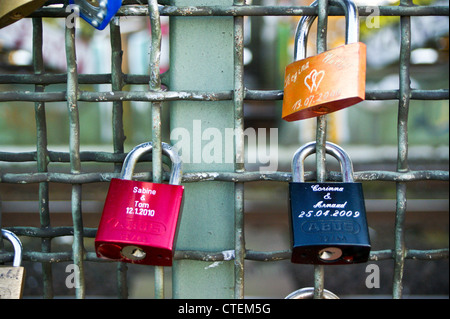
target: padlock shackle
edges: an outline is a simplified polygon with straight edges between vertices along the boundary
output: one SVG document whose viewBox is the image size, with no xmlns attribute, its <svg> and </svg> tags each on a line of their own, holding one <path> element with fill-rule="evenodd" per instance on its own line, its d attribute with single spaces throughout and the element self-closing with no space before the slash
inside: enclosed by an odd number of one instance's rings
<svg viewBox="0 0 450 319">
<path fill-rule="evenodd" d="M 2 236 L 2 237 L 10 241 L 13 246 L 14 250 L 13 268 L 14 267 L 20 267 L 22 262 L 22 245 L 20 239 L 12 232 L 8 230 L 4 229 L 1 230 Z"/>
<path fill-rule="evenodd" d="M 302 288 L 291 293 L 287 296 L 286 295 L 285 299 L 313 299 L 314 297 L 314 288 L 312 287 L 308 287 L 306 288 Z M 337 295 L 328 290 L 324 289 L 323 292 L 323 299 L 340 299 Z"/>
<path fill-rule="evenodd" d="M 309 32 L 312 25 L 316 18 L 316 16 L 302 16 L 299 21 L 296 30 L 294 46 L 294 61 L 298 61 L 306 58 L 307 48 L 307 41 Z M 317 6 L 317 0 L 310 5 L 313 6 Z"/>
<path fill-rule="evenodd" d="M 359 42 L 359 13 L 356 4 L 351 0 L 330 0 L 330 5 L 338 5 L 342 6 L 345 12 L 346 20 L 346 36 L 345 43 L 348 44 Z M 295 37 L 294 50 L 294 61 L 298 61 L 306 58 L 307 48 L 307 39 L 311 27 L 317 16 L 302 16 L 297 26 Z M 310 5 L 313 6 L 317 6 L 317 0 Z"/>
<path fill-rule="evenodd" d="M 152 142 L 146 142 L 138 145 L 129 152 L 125 158 L 120 176 L 121 179 L 131 180 L 134 170 L 136 164 L 139 158 L 143 155 L 152 151 L 153 147 Z M 181 184 L 182 172 L 182 163 L 181 158 L 178 153 L 172 146 L 168 144 L 163 142 L 162 145 L 162 153 L 169 157 L 172 163 L 172 168 L 169 183 L 175 185 Z"/>
<path fill-rule="evenodd" d="M 310 142 L 299 148 L 295 153 L 293 157 L 292 164 L 292 175 L 293 182 L 304 182 L 304 160 L 310 155 L 316 152 L 316 142 Z M 335 144 L 330 142 L 326 142 L 326 153 L 331 155 L 337 159 L 340 164 L 343 177 L 343 182 L 353 182 L 353 167 L 352 162 L 350 158 L 346 152 L 339 146 Z"/>
</svg>

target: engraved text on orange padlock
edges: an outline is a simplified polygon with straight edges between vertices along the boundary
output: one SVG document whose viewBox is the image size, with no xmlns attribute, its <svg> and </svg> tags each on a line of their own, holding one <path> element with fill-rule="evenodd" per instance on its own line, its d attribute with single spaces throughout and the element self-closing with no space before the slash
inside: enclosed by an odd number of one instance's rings
<svg viewBox="0 0 450 319">
<path fill-rule="evenodd" d="M 352 0 L 330 0 L 330 5 L 341 5 L 346 11 L 346 44 L 306 59 L 306 53 L 307 35 L 316 16 L 303 16 L 298 25 L 295 38 L 295 45 L 294 62 L 286 67 L 284 87 L 282 118 L 287 121 L 293 121 L 305 119 L 331 113 L 365 100 L 366 58 L 366 46 L 359 41 L 359 20 L 358 9 Z M 316 0 L 311 6 L 317 6 Z"/>
</svg>

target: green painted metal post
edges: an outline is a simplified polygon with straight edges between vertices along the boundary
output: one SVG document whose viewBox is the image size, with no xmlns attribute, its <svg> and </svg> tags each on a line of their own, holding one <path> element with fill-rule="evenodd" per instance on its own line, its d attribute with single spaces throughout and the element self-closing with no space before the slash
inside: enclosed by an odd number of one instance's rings
<svg viewBox="0 0 450 319">
<path fill-rule="evenodd" d="M 217 91 L 234 90 L 234 17 L 180 17 L 170 17 L 170 90 Z M 234 147 L 226 144 L 226 129 L 234 129 L 234 101 L 177 101 L 170 104 L 171 116 L 171 143 L 182 147 L 183 164 L 183 173 L 209 171 L 234 171 Z M 196 183 L 186 184 L 185 201 L 176 248 L 177 250 L 234 251 L 235 184 L 226 182 L 209 181 Z M 233 298 L 235 286 L 234 260 L 210 261 L 177 260 L 173 267 L 173 298 Z M 174 0 L 171 4 L 178 6 L 215 5 L 233 5 L 233 0 Z M 221 147 L 222 153 L 219 158 L 212 158 L 209 149 L 212 144 Z M 219 154 L 218 149 L 214 149 L 215 155 Z"/>
</svg>

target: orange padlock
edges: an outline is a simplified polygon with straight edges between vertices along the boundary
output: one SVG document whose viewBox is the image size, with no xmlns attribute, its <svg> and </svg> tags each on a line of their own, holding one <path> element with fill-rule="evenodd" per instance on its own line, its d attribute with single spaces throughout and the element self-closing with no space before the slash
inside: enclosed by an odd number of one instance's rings
<svg viewBox="0 0 450 319">
<path fill-rule="evenodd" d="M 8 0 L 2 0 L 0 3 L 0 29 L 11 24 L 29 15 L 41 7 L 45 4 L 47 0 L 18 0 L 14 1 Z"/>
<path fill-rule="evenodd" d="M 319 116 L 337 111 L 365 100 L 366 62 L 366 47 L 364 43 L 359 42 L 359 15 L 356 5 L 350 0 L 332 0 L 330 4 L 338 4 L 344 7 L 346 14 L 346 44 L 324 52 L 318 55 L 306 58 L 307 35 L 316 16 L 305 16 L 301 18 L 297 27 L 295 42 L 295 51 L 294 55 L 295 61 L 286 67 L 285 76 L 282 118 L 287 121 L 295 121 Z M 317 0 L 311 5 L 317 7 Z"/>
</svg>

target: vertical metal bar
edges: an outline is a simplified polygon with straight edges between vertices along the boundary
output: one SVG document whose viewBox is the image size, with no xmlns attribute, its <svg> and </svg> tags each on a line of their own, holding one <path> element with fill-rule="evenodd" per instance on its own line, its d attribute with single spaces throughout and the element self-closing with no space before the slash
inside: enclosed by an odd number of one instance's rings
<svg viewBox="0 0 450 319">
<path fill-rule="evenodd" d="M 69 119 L 69 128 L 70 170 L 71 174 L 77 174 L 81 173 L 80 149 L 80 128 L 78 106 L 77 100 L 78 88 L 78 78 L 76 54 L 75 35 L 75 28 L 66 26 L 65 31 L 66 59 L 67 63 L 67 104 Z M 72 247 L 73 253 L 73 260 L 79 272 L 79 276 L 75 276 L 76 284 L 76 297 L 80 299 L 85 297 L 84 272 L 84 267 L 83 226 L 81 210 L 81 184 L 73 184 L 71 197 L 72 207 L 72 216 L 74 231 L 74 235 Z"/>
<path fill-rule="evenodd" d="M 326 178 L 326 152 L 325 148 L 327 135 L 327 115 L 317 117 L 316 138 L 316 156 L 317 178 L 317 182 L 324 182 Z M 317 54 L 321 53 L 327 50 L 327 37 L 328 15 L 328 0 L 318 0 L 318 14 L 317 37 Z"/>
<path fill-rule="evenodd" d="M 398 147 L 397 172 L 406 172 L 409 170 L 408 165 L 408 119 L 410 96 L 411 91 L 410 84 L 410 65 L 411 43 L 411 18 L 403 15 L 400 19 L 401 38 L 399 76 L 399 83 L 400 97 L 398 111 Z M 393 291 L 393 298 L 400 299 L 402 295 L 402 284 L 404 268 L 405 252 L 406 252 L 404 226 L 407 205 L 406 190 L 406 183 L 396 183 L 397 198 L 395 224 L 395 241 Z M 412 0 L 401 0 L 400 5 L 407 6 L 413 6 Z"/>
<path fill-rule="evenodd" d="M 111 85 L 112 91 L 121 91 L 123 87 L 122 58 L 123 56 L 120 27 L 120 22 L 119 17 L 116 17 L 111 20 L 110 25 L 111 60 Z M 113 145 L 114 153 L 124 153 L 124 144 L 125 138 L 123 126 L 123 101 L 115 101 L 112 103 Z M 118 297 L 124 299 L 128 297 L 127 274 L 128 267 L 126 263 L 117 263 Z M 114 163 L 114 172 L 119 173 L 122 165 L 121 163 Z"/>
<path fill-rule="evenodd" d="M 326 179 L 326 152 L 325 147 L 326 143 L 327 119 L 327 115 L 322 115 L 317 118 L 316 135 L 316 162 L 317 182 L 324 182 Z M 317 37 L 317 52 L 318 54 L 327 50 L 328 1 L 329 0 L 318 0 L 318 14 Z M 314 298 L 319 299 L 323 298 L 324 282 L 324 266 L 320 265 L 315 265 L 314 270 Z"/>
<path fill-rule="evenodd" d="M 38 172 L 48 172 L 47 130 L 45 104 L 44 102 L 35 102 L 35 116 L 37 135 L 37 168 Z M 45 71 L 43 59 L 43 30 L 41 18 L 32 18 L 33 28 L 33 43 L 32 47 L 33 65 L 35 74 L 43 74 Z M 49 182 L 43 182 L 39 184 L 39 204 L 40 222 L 42 229 L 50 228 L 49 199 Z M 42 263 L 43 281 L 43 290 L 44 298 L 48 299 L 53 298 L 54 294 L 53 290 L 52 269 L 51 263 Z M 51 238 L 41 238 L 41 246 L 42 252 L 51 252 Z M 35 85 L 35 92 L 44 92 L 46 87 L 42 85 Z"/>
<path fill-rule="evenodd" d="M 236 160 L 235 167 L 235 172 L 245 172 L 244 158 L 245 154 L 244 137 L 244 114 L 243 110 L 244 90 L 244 67 L 243 62 L 244 40 L 244 26 L 243 21 L 244 17 L 234 17 L 234 37 L 235 41 L 234 48 L 234 116 L 235 156 Z M 235 299 L 242 299 L 244 296 L 244 269 L 245 247 L 244 224 L 244 210 L 243 206 L 244 200 L 244 183 L 236 183 L 235 186 L 235 273 Z M 245 0 L 235 0 L 234 5 L 245 5 Z"/>
<path fill-rule="evenodd" d="M 151 39 L 150 62 L 150 76 L 149 87 L 151 91 L 161 91 L 160 65 L 161 45 L 162 36 L 160 18 L 157 0 L 149 0 L 148 3 L 150 23 L 151 25 Z M 161 133 L 161 102 L 152 102 L 152 144 L 153 142 L 152 156 L 153 182 L 157 183 L 161 183 L 162 179 L 162 156 Z M 155 298 L 161 299 L 164 298 L 164 267 L 160 266 L 155 266 Z"/>
<path fill-rule="evenodd" d="M 0 232 L 2 228 L 2 198 L 0 193 Z M 1 253 L 4 247 L 3 238 L 4 237 L 0 236 L 0 253 Z"/>
<path fill-rule="evenodd" d="M 122 61 L 123 55 L 121 39 L 120 22 L 119 17 L 114 17 L 110 24 L 110 38 L 112 52 L 111 63 L 111 75 L 112 91 L 118 91 L 122 90 L 124 83 L 122 69 Z M 112 111 L 113 143 L 114 153 L 124 153 L 124 144 L 125 138 L 123 122 L 123 101 L 114 101 Z M 116 172 L 120 172 L 122 164 L 116 163 L 114 170 Z"/>
</svg>

